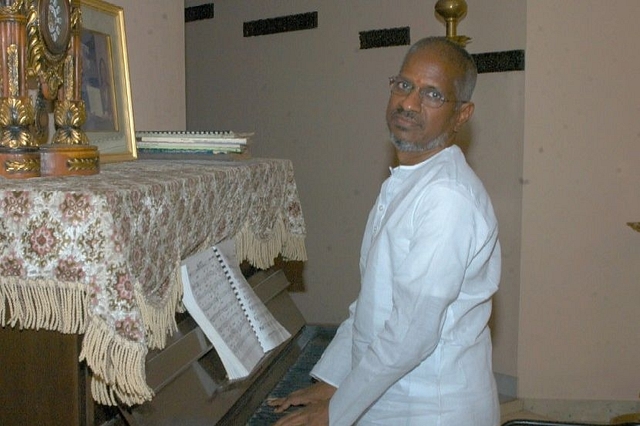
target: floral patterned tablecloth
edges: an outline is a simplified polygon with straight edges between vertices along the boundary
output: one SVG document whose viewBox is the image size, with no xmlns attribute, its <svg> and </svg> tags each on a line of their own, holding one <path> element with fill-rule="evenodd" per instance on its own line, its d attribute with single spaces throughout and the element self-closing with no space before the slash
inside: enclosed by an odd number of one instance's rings
<svg viewBox="0 0 640 426">
<path fill-rule="evenodd" d="M 182 310 L 182 288 L 179 277 L 180 261 L 201 249 L 227 238 L 235 238 L 239 259 L 245 259 L 261 269 L 270 266 L 277 255 L 296 260 L 307 260 L 304 244 L 305 228 L 291 161 L 278 159 L 254 159 L 243 162 L 180 161 L 138 161 L 103 165 L 100 173 L 94 176 L 1 180 L 0 185 L 0 325 L 83 334 L 80 362 L 85 359 L 92 372 L 92 395 L 97 402 L 111 406 L 119 402 L 129 405 L 140 404 L 154 396 L 145 379 L 145 358 L 149 349 L 164 348 L 168 335 L 176 330 L 175 313 Z"/>
</svg>

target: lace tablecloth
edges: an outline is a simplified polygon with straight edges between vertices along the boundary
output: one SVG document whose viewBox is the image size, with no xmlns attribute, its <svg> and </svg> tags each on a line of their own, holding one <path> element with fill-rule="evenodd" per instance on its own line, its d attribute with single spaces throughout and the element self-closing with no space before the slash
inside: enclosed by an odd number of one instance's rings
<svg viewBox="0 0 640 426">
<path fill-rule="evenodd" d="M 104 165 L 99 175 L 84 177 L 41 178 L 0 181 L 0 325 L 83 334 L 80 362 L 85 359 L 92 372 L 92 394 L 97 402 L 113 406 L 119 401 L 128 405 L 141 404 L 154 396 L 145 379 L 145 358 L 149 349 L 164 348 L 168 335 L 176 330 L 175 313 L 183 310 L 179 272 L 181 260 L 201 249 L 227 238 L 235 238 L 239 259 L 246 259 L 258 268 L 268 268 L 278 254 L 293 260 L 307 260 L 304 244 L 305 228 L 291 162 L 277 159 L 253 159 L 245 162 L 177 161 L 139 161 Z"/>
</svg>

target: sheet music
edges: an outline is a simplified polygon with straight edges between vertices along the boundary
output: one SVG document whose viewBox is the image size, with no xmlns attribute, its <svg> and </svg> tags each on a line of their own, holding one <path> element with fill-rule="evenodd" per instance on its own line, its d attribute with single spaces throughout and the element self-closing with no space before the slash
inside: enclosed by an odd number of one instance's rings
<svg viewBox="0 0 640 426">
<path fill-rule="evenodd" d="M 250 373 L 264 355 L 256 335 L 247 319 L 225 274 L 212 249 L 208 249 L 186 259 L 182 266 L 182 277 L 184 292 L 183 301 L 187 309 L 217 350 L 230 379 L 245 377 Z"/>
<path fill-rule="evenodd" d="M 214 251 L 217 250 L 229 267 L 229 272 L 239 300 L 244 307 L 248 318 L 256 334 L 262 348 L 265 353 L 273 349 L 288 339 L 291 335 L 275 318 L 255 293 L 242 274 L 239 268 L 234 266 L 239 264 L 236 257 L 235 241 L 231 240 L 225 240 L 215 246 Z"/>
</svg>

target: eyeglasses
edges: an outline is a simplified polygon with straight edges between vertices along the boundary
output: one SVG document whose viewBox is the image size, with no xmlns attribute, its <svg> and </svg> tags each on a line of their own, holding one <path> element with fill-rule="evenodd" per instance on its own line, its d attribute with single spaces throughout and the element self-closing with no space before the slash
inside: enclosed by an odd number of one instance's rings
<svg viewBox="0 0 640 426">
<path fill-rule="evenodd" d="M 421 88 L 414 85 L 414 84 L 399 76 L 389 77 L 390 90 L 392 94 L 404 97 L 408 96 L 417 87 L 422 106 L 433 108 L 440 108 L 445 102 L 458 103 L 463 103 L 468 101 L 451 100 L 445 99 L 444 95 L 434 88 Z"/>
</svg>

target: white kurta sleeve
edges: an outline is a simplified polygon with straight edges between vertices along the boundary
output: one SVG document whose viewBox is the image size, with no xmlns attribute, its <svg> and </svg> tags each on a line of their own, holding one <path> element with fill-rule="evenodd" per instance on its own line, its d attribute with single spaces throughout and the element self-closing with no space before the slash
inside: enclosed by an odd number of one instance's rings
<svg viewBox="0 0 640 426">
<path fill-rule="evenodd" d="M 341 324 L 332 340 L 323 353 L 322 357 L 316 364 L 310 373 L 312 377 L 325 382 L 337 388 L 351 370 L 352 364 L 352 336 L 353 316 L 357 302 L 353 302 L 349 308 L 349 317 Z"/>
<path fill-rule="evenodd" d="M 430 356 L 438 344 L 448 308 L 458 297 L 466 269 L 477 243 L 476 236 L 478 225 L 483 219 L 474 202 L 465 195 L 446 185 L 429 190 L 425 196 L 417 202 L 414 210 L 407 213 L 406 220 L 412 221 L 408 253 L 394 268 L 392 282 L 392 311 L 382 330 L 373 340 L 358 363 L 340 384 L 330 403 L 330 425 L 351 425 L 392 385 Z"/>
</svg>

